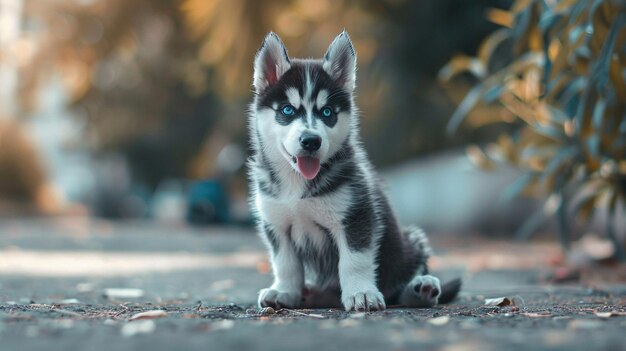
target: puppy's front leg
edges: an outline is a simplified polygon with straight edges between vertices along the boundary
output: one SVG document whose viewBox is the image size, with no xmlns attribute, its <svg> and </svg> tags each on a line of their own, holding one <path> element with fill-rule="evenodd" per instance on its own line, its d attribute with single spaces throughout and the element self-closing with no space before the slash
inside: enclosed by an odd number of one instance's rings
<svg viewBox="0 0 626 351">
<path fill-rule="evenodd" d="M 376 255 L 374 250 L 370 248 L 362 249 L 358 249 L 350 247 L 344 234 L 337 237 L 337 243 L 339 250 L 339 265 L 338 270 L 341 289 L 342 290 L 341 297 L 342 303 L 346 311 L 369 311 L 384 310 L 386 306 L 383 296 L 376 286 L 376 267 L 375 263 Z"/>
<path fill-rule="evenodd" d="M 263 229 L 263 233 L 268 240 L 272 249 L 271 260 L 274 277 L 274 282 L 270 288 L 262 289 L 259 293 L 258 303 L 260 307 L 271 307 L 276 309 L 283 308 L 298 308 L 302 301 L 302 290 L 304 286 L 304 271 L 302 261 L 297 255 L 292 242 L 288 237 L 287 233 L 276 233 L 269 225 L 265 225 Z"/>
</svg>

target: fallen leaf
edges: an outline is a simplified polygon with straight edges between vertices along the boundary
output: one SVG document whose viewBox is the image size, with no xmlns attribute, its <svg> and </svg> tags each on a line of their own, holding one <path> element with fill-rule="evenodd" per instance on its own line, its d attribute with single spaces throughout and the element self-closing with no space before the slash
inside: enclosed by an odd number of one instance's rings
<svg viewBox="0 0 626 351">
<path fill-rule="evenodd" d="M 90 283 L 80 283 L 76 285 L 76 290 L 79 292 L 89 292 L 93 290 L 94 290 L 94 284 Z"/>
<path fill-rule="evenodd" d="M 78 299 L 74 298 L 67 298 L 69 299 L 64 299 L 60 301 L 59 300 L 59 304 L 77 304 L 81 302 Z"/>
<path fill-rule="evenodd" d="M 155 319 L 165 317 L 169 314 L 166 311 L 162 310 L 148 310 L 150 311 L 146 311 L 135 314 L 128 319 L 131 321 L 145 319 Z"/>
<path fill-rule="evenodd" d="M 360 325 L 362 323 L 358 320 L 352 319 L 344 319 L 339 322 L 339 326 L 343 328 L 347 328 L 356 327 Z"/>
<path fill-rule="evenodd" d="M 292 313 L 303 316 L 315 318 L 320 319 L 326 319 L 326 317 L 322 315 L 318 314 L 305 313 L 297 311 L 291 310 Z"/>
<path fill-rule="evenodd" d="M 608 258 L 614 256 L 614 247 L 612 243 L 609 239 L 602 238 L 596 235 L 585 235 L 577 242 L 573 244 L 575 250 L 580 250 L 582 253 L 595 260 L 600 260 Z"/>
<path fill-rule="evenodd" d="M 272 324 L 277 325 L 284 325 L 293 323 L 294 319 L 280 318 L 278 319 L 274 319 L 272 320 Z"/>
<path fill-rule="evenodd" d="M 120 322 L 116 320 L 111 319 L 107 319 L 105 320 L 104 320 L 103 324 L 106 325 L 115 326 L 119 324 Z"/>
<path fill-rule="evenodd" d="M 104 296 L 110 299 L 114 299 L 121 298 L 119 299 L 135 298 L 139 298 L 145 295 L 143 289 L 125 288 L 108 288 L 104 290 Z"/>
<path fill-rule="evenodd" d="M 429 324 L 437 326 L 441 326 L 447 324 L 450 320 L 450 316 L 446 315 L 444 316 L 442 316 L 430 319 L 428 321 Z"/>
<path fill-rule="evenodd" d="M 140 321 L 135 321 L 127 323 L 121 328 L 121 332 L 122 336 L 127 337 L 131 337 L 138 334 L 150 334 L 154 332 L 156 328 L 156 323 L 152 320 L 138 320 Z"/>
<path fill-rule="evenodd" d="M 608 318 L 618 316 L 626 316 L 626 312 L 616 311 L 611 311 L 607 312 L 594 312 L 594 313 L 597 317 L 604 318 Z"/>
<path fill-rule="evenodd" d="M 333 320 L 326 320 L 319 323 L 319 329 L 329 330 L 330 329 L 336 329 L 337 325 L 337 323 Z"/>
<path fill-rule="evenodd" d="M 527 317 L 533 318 L 537 318 L 550 317 L 551 315 L 551 313 L 547 312 L 541 312 L 537 313 L 533 312 L 526 312 L 521 314 Z"/>
<path fill-rule="evenodd" d="M 595 329 L 600 327 L 604 324 L 603 323 L 596 320 L 592 320 L 586 319 L 588 320 L 574 320 L 569 323 L 568 326 L 569 329 L 573 329 L 577 330 L 582 329 Z"/>
<path fill-rule="evenodd" d="M 236 323 L 232 320 L 223 320 L 221 321 L 215 322 L 211 324 L 211 330 L 215 331 L 220 330 L 225 330 L 232 329 Z"/>
<path fill-rule="evenodd" d="M 235 285 L 234 281 L 230 279 L 226 279 L 228 280 L 222 280 L 214 282 L 211 285 L 211 289 L 212 289 L 216 291 L 222 291 L 230 289 Z"/>
<path fill-rule="evenodd" d="M 465 320 L 460 323 L 460 328 L 463 329 L 475 329 L 480 328 L 479 322 L 474 319 L 467 319 L 469 320 Z"/>
<path fill-rule="evenodd" d="M 485 299 L 484 305 L 487 306 L 496 306 L 500 307 L 511 306 L 515 306 L 515 304 L 513 300 L 506 297 L 497 297 L 499 298 L 495 298 Z"/>
<path fill-rule="evenodd" d="M 328 318 L 320 314 L 306 313 L 295 310 L 283 308 L 282 308 L 274 312 L 277 314 L 294 314 L 302 316 L 315 318 L 322 319 Z M 266 308 L 262 309 L 262 314 L 264 309 L 265 311 L 265 309 Z"/>
<path fill-rule="evenodd" d="M 276 314 L 276 311 L 271 307 L 264 307 L 266 308 L 262 308 L 260 312 L 263 315 L 271 315 Z"/>
<path fill-rule="evenodd" d="M 550 331 L 545 332 L 543 336 L 544 341 L 547 345 L 552 347 L 557 346 L 562 346 L 566 344 L 571 340 L 571 333 L 567 331 Z"/>
</svg>

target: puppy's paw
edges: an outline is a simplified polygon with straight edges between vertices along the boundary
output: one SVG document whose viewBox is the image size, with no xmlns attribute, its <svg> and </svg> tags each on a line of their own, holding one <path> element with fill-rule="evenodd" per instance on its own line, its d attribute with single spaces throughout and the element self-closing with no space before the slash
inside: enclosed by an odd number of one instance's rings
<svg viewBox="0 0 626 351">
<path fill-rule="evenodd" d="M 440 281 L 437 277 L 430 275 L 426 275 L 422 276 L 417 276 L 411 281 L 407 287 L 408 294 L 406 304 L 415 307 L 430 307 L 435 305 L 438 303 L 438 299 L 441 294 L 441 288 Z"/>
<path fill-rule="evenodd" d="M 300 307 L 302 301 L 302 297 L 301 292 L 295 291 L 290 292 L 282 291 L 277 290 L 272 288 L 268 288 L 260 290 L 259 295 L 258 304 L 260 308 L 267 307 L 271 307 L 275 309 L 288 308 L 296 308 Z"/>
<path fill-rule="evenodd" d="M 386 307 L 383 295 L 374 286 L 372 289 L 353 293 L 347 292 L 342 294 L 342 303 L 346 311 L 383 311 Z"/>
</svg>

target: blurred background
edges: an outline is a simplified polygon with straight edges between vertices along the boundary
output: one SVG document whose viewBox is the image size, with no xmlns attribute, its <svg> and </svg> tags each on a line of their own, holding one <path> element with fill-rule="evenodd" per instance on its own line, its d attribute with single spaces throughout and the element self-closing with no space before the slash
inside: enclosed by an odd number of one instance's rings
<svg viewBox="0 0 626 351">
<path fill-rule="evenodd" d="M 289 0 L 285 1 L 225 0 L 0 0 L 0 218 L 55 216 L 75 218 L 137 219 L 177 223 L 251 225 L 245 164 L 248 151 L 246 123 L 247 104 L 251 101 L 252 59 L 267 31 L 279 33 L 293 57 L 320 57 L 336 34 L 346 28 L 358 52 L 358 98 L 363 138 L 372 160 L 387 181 L 392 201 L 403 223 L 416 223 L 431 231 L 525 238 L 536 232 L 559 233 L 564 245 L 590 232 L 623 248 L 623 202 L 626 185 L 624 100 L 624 56 L 623 5 L 618 1 L 579 1 L 448 0 L 428 1 L 385 0 L 373 1 Z M 592 135 L 578 115 L 588 109 L 600 125 L 599 137 L 610 134 L 611 140 L 599 143 L 598 160 L 581 171 L 576 167 L 589 161 L 589 150 L 571 148 Z M 588 221 L 583 225 L 573 217 L 575 202 L 565 202 L 576 172 L 583 173 L 582 179 L 604 182 L 581 196 L 576 190 L 570 198 L 585 196 Z M 601 81 L 615 91 L 601 91 L 580 113 L 574 108 L 586 93 L 585 86 Z M 564 139 L 548 136 L 552 143 L 546 142 L 542 127 L 547 123 Z M 548 185 L 531 187 L 563 172 L 567 181 L 548 180 Z M 549 111 L 548 122 L 527 111 Z M 550 75 L 557 63 L 568 76 Z M 522 137 L 530 133 L 538 134 L 534 140 Z M 602 48 L 613 37 L 615 46 Z"/>
</svg>

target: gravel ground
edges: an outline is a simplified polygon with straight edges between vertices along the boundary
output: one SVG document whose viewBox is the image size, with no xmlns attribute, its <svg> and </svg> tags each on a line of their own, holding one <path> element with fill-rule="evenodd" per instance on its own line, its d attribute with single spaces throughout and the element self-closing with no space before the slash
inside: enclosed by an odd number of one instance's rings
<svg viewBox="0 0 626 351">
<path fill-rule="evenodd" d="M 434 270 L 445 278 L 463 276 L 464 291 L 453 304 L 426 309 L 408 309 L 397 306 L 383 312 L 349 313 L 339 310 L 259 310 L 254 305 L 256 292 L 271 282 L 264 250 L 260 242 L 249 229 L 229 228 L 200 228 L 149 223 L 114 223 L 83 220 L 32 220 L 3 220 L 0 224 L 0 350 L 193 350 L 198 349 L 319 350 L 373 349 L 492 350 L 540 349 L 573 350 L 624 350 L 626 343 L 626 284 L 617 282 L 584 284 L 574 280 L 565 285 L 545 283 L 553 269 L 548 263 L 560 253 L 554 244 L 514 244 L 471 239 L 472 246 L 465 241 L 442 236 L 432 236 L 439 254 L 433 261 Z M 511 303 L 506 306 L 485 306 L 485 299 L 507 297 Z"/>
</svg>

